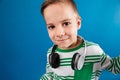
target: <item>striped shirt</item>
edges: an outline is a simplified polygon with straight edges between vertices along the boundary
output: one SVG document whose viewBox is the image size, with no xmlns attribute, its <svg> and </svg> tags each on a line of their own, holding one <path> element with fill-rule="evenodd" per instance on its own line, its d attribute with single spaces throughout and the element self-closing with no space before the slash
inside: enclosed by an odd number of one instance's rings
<svg viewBox="0 0 120 80">
<path fill-rule="evenodd" d="M 87 52 L 85 57 L 85 61 L 83 66 L 81 70 L 73 70 L 71 67 L 71 62 L 74 54 L 79 52 L 79 53 L 81 56 L 84 52 L 84 43 L 81 44 L 75 48 L 67 50 L 64 50 L 57 48 L 55 52 L 59 54 L 60 58 L 60 65 L 59 67 L 55 69 L 50 67 L 49 63 L 47 63 L 46 68 L 46 74 L 45 74 L 39 79 L 42 80 L 98 80 L 101 73 L 103 69 L 105 69 L 115 74 L 119 74 L 120 72 L 120 56 L 113 58 L 111 58 L 106 54 L 105 53 L 100 47 L 98 44 L 92 42 L 86 41 L 86 46 Z M 50 53 L 51 54 L 52 49 L 51 47 L 48 51 L 47 57 L 48 57 Z"/>
</svg>

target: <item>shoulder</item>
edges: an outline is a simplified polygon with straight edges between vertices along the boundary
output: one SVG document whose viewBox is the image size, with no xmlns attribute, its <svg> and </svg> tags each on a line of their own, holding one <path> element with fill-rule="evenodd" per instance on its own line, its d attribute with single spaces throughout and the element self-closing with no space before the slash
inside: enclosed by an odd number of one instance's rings
<svg viewBox="0 0 120 80">
<path fill-rule="evenodd" d="M 90 41 L 86 41 L 88 40 L 85 41 L 86 43 L 87 48 L 89 46 L 96 46 L 94 45 L 99 46 L 97 43 Z"/>
<path fill-rule="evenodd" d="M 87 41 L 86 42 L 87 51 L 89 54 L 100 55 L 104 53 L 102 49 L 99 45 L 99 44 L 93 42 Z"/>
<path fill-rule="evenodd" d="M 52 46 L 48 49 L 47 54 L 47 55 L 51 54 L 53 46 Z"/>
</svg>

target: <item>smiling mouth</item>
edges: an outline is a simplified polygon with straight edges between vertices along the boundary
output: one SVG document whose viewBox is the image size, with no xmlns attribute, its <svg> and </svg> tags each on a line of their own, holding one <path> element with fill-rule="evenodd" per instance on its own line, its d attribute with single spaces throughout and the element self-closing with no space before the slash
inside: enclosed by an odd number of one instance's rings
<svg viewBox="0 0 120 80">
<path fill-rule="evenodd" d="M 70 39 L 69 36 L 63 36 L 62 38 L 58 38 L 58 37 L 55 38 L 57 42 L 62 43 L 63 43 L 69 39 Z"/>
<path fill-rule="evenodd" d="M 63 42 L 69 39 L 61 39 L 56 41 L 61 42 Z"/>
</svg>

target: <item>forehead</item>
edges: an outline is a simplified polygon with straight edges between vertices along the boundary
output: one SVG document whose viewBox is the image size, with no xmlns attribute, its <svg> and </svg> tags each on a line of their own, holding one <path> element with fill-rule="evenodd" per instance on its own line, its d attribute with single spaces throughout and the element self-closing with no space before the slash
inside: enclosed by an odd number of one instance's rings
<svg viewBox="0 0 120 80">
<path fill-rule="evenodd" d="M 59 19 L 64 19 L 69 18 L 75 15 L 75 13 L 72 7 L 70 6 L 72 5 L 61 3 L 55 3 L 57 4 L 52 4 L 47 7 L 44 11 L 44 17 L 46 21 L 48 21 L 52 19 L 54 20 L 54 19 L 58 20 Z"/>
<path fill-rule="evenodd" d="M 60 6 L 60 5 L 64 7 L 66 7 L 66 6 L 73 8 L 73 10 L 75 10 L 75 6 L 71 3 L 69 1 L 63 1 L 63 2 L 48 3 L 48 5 L 44 8 L 43 15 L 46 8 L 50 7 L 50 6 L 56 6 L 57 7 L 57 6 Z M 66 5 L 66 6 L 65 6 Z"/>
</svg>

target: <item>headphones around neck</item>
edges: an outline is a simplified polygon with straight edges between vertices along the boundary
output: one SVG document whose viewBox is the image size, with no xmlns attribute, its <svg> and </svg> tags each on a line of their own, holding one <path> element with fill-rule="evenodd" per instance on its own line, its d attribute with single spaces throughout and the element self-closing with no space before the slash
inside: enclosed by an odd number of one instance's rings
<svg viewBox="0 0 120 80">
<path fill-rule="evenodd" d="M 83 38 L 84 47 L 84 51 L 82 55 L 78 54 L 80 53 L 75 53 L 72 58 L 71 64 L 71 68 L 74 70 L 81 70 L 82 66 L 83 67 L 86 53 L 86 43 L 84 39 Z M 52 51 L 50 55 L 49 56 L 49 63 L 52 68 L 58 68 L 60 65 L 60 58 L 59 54 L 55 52 L 55 51 L 57 47 L 57 45 L 54 45 L 52 49 Z"/>
</svg>

